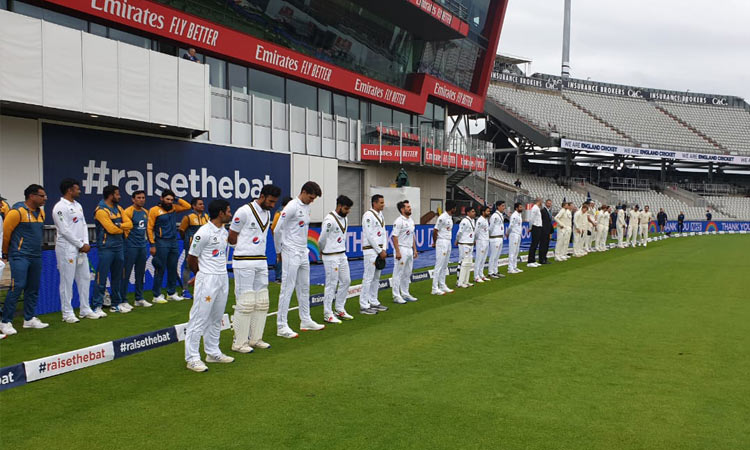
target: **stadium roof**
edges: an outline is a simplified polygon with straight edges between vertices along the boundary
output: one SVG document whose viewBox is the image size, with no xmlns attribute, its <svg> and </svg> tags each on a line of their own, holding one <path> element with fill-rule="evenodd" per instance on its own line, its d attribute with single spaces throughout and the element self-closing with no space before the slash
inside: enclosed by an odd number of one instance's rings
<svg viewBox="0 0 750 450">
<path fill-rule="evenodd" d="M 531 63 L 532 60 L 524 57 L 516 56 L 505 54 L 506 55 L 501 54 L 497 54 L 495 60 L 496 63 L 514 64 L 518 65 L 519 64 L 524 64 Z"/>
</svg>

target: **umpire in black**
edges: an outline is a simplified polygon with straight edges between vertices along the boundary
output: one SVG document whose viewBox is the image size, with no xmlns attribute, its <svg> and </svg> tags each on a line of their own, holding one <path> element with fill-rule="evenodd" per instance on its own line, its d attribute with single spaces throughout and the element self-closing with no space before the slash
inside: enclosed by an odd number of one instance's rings
<svg viewBox="0 0 750 450">
<path fill-rule="evenodd" d="M 541 211 L 542 221 L 542 225 L 539 248 L 539 260 L 541 264 L 548 264 L 547 255 L 549 249 L 550 237 L 553 230 L 552 221 L 553 223 L 553 218 L 551 210 L 552 204 L 552 200 L 547 199 Z"/>
</svg>

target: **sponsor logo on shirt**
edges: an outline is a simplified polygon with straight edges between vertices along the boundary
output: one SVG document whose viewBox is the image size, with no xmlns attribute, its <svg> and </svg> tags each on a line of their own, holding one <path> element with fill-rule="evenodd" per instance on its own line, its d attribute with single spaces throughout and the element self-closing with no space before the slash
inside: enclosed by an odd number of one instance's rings
<svg viewBox="0 0 750 450">
<path fill-rule="evenodd" d="M 218 249 L 214 249 L 212 252 L 212 256 L 215 257 L 219 256 L 220 252 Z"/>
<path fill-rule="evenodd" d="M 235 217 L 234 219 L 234 223 L 240 223 L 240 219 L 239 217 Z"/>
<path fill-rule="evenodd" d="M 73 217 L 72 221 L 73 223 L 77 223 L 78 221 L 78 217 Z"/>
<path fill-rule="evenodd" d="M 302 220 L 301 219 L 298 223 L 299 228 L 300 227 L 303 227 L 305 224 L 306 223 Z"/>
<path fill-rule="evenodd" d="M 382 235 L 381 231 L 378 231 L 377 234 L 378 238 L 379 237 Z"/>
<path fill-rule="evenodd" d="M 339 237 L 337 240 L 338 243 L 341 243 L 343 241 L 342 237 Z"/>
<path fill-rule="evenodd" d="M 260 240 L 260 238 L 256 236 L 252 240 L 253 244 L 259 244 Z"/>
</svg>

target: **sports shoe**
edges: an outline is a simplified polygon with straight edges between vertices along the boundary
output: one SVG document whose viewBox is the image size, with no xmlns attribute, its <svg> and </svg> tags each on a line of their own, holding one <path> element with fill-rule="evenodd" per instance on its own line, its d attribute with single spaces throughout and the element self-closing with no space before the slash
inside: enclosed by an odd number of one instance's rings
<svg viewBox="0 0 750 450">
<path fill-rule="evenodd" d="M 215 356 L 211 355 L 207 355 L 206 358 L 206 362 L 209 363 L 230 363 L 234 362 L 235 358 L 221 353 L 219 355 Z"/>
<path fill-rule="evenodd" d="M 440 289 L 442 291 L 447 294 L 455 292 L 454 290 L 449 288 L 450 287 L 445 286 L 441 286 Z"/>
<path fill-rule="evenodd" d="M 334 314 L 329 314 L 331 315 L 325 315 L 324 320 L 324 322 L 335 324 L 339 324 L 343 322 L 337 318 Z"/>
<path fill-rule="evenodd" d="M 481 278 L 475 278 L 475 283 L 484 283 L 484 280 Z"/>
<path fill-rule="evenodd" d="M 193 297 L 191 293 L 187 290 L 183 290 L 182 293 L 183 300 L 184 299 L 193 299 Z M 207 360 L 208 362 L 208 359 Z"/>
<path fill-rule="evenodd" d="M 350 315 L 344 310 L 339 310 L 335 311 L 335 314 L 339 319 L 344 320 L 352 320 L 355 318 L 354 317 Z"/>
<path fill-rule="evenodd" d="M 438 290 L 433 289 L 432 291 L 431 289 L 431 295 L 433 295 L 442 296 L 446 294 L 443 290 L 437 289 Z"/>
<path fill-rule="evenodd" d="M 474 283 L 470 283 L 470 282 L 466 284 L 470 287 L 474 286 Z"/>
<path fill-rule="evenodd" d="M 110 308 L 110 312 L 115 313 L 120 313 L 124 314 L 129 312 L 129 310 L 125 307 L 121 305 L 115 305 Z"/>
<path fill-rule="evenodd" d="M 94 313 L 98 315 L 100 318 L 107 317 L 107 315 L 102 309 L 102 307 L 99 307 L 94 310 Z"/>
<path fill-rule="evenodd" d="M 360 308 L 360 314 L 367 315 L 375 315 L 379 312 L 371 308 Z"/>
<path fill-rule="evenodd" d="M 167 300 L 172 301 L 177 301 L 175 302 L 183 301 L 184 299 L 184 298 L 176 293 L 170 295 L 168 295 Z"/>
<path fill-rule="evenodd" d="M 65 317 L 61 320 L 64 322 L 69 323 L 77 323 L 80 321 L 74 314 L 73 316 Z"/>
<path fill-rule="evenodd" d="M 469 287 L 468 284 L 457 284 L 457 288 L 459 288 L 464 289 Z"/>
<path fill-rule="evenodd" d="M 292 329 L 287 326 L 286 327 L 280 328 L 277 329 L 277 336 L 289 339 L 297 338 L 298 337 L 298 333 L 294 332 Z"/>
<path fill-rule="evenodd" d="M 267 349 L 271 348 L 271 345 L 266 342 L 262 340 L 257 341 L 255 344 L 251 346 L 258 349 Z"/>
<path fill-rule="evenodd" d="M 404 304 L 407 302 L 401 297 L 394 297 L 393 300 L 394 303 L 399 304 Z"/>
<path fill-rule="evenodd" d="M 199 359 L 195 360 L 192 360 L 187 362 L 187 369 L 197 372 L 204 372 L 208 370 L 208 367 Z"/>
<path fill-rule="evenodd" d="M 80 318 L 83 319 L 88 319 L 95 320 L 101 317 L 96 313 L 94 311 L 90 311 L 85 313 L 80 313 Z"/>
<path fill-rule="evenodd" d="M 528 262 L 527 267 L 535 268 L 540 267 L 540 264 L 538 263 L 529 263 Z"/>
<path fill-rule="evenodd" d="M 483 280 L 486 282 L 490 282 L 491 280 L 491 279 L 485 276 L 484 275 Z"/>
<path fill-rule="evenodd" d="M 8 336 L 5 334 L 0 333 L 0 340 L 4 339 Z"/>
<path fill-rule="evenodd" d="M 381 304 L 373 305 L 371 303 L 370 308 L 370 309 L 374 310 L 377 312 L 381 312 L 388 311 L 388 307 L 385 306 Z"/>
<path fill-rule="evenodd" d="M 310 320 L 311 321 L 305 321 L 300 324 L 300 327 L 301 331 L 317 331 L 325 329 L 325 325 L 319 324 L 314 321 Z"/>
<path fill-rule="evenodd" d="M 36 317 L 32 317 L 32 319 L 28 320 L 24 320 L 23 324 L 23 328 L 40 329 L 41 329 L 45 328 L 49 326 L 49 324 L 43 322 Z"/>
<path fill-rule="evenodd" d="M 124 301 L 120 303 L 119 306 L 125 309 L 129 312 L 132 311 L 133 307 L 126 301 Z"/>
<path fill-rule="evenodd" d="M 133 304 L 137 307 L 145 307 L 147 308 L 152 306 L 152 303 L 149 302 L 143 299 L 139 300 L 136 300 Z"/>
<path fill-rule="evenodd" d="M 403 299 L 408 302 L 415 302 L 419 299 L 409 294 L 405 295 L 403 295 Z"/>
<path fill-rule="evenodd" d="M 156 304 L 164 304 L 168 303 L 168 302 L 164 296 L 163 294 L 153 298 L 152 302 Z"/>
<path fill-rule="evenodd" d="M 111 297 L 109 293 L 110 292 L 105 292 L 105 294 L 103 300 L 103 306 L 111 306 Z"/>
<path fill-rule="evenodd" d="M 0 324 L 0 333 L 1 333 L 7 336 L 17 334 L 17 330 L 12 326 L 12 323 L 8 322 L 9 323 L 3 322 L 1 323 Z"/>
<path fill-rule="evenodd" d="M 251 353 L 255 350 L 247 343 L 241 346 L 233 344 L 230 349 L 235 352 L 244 353 Z"/>
</svg>

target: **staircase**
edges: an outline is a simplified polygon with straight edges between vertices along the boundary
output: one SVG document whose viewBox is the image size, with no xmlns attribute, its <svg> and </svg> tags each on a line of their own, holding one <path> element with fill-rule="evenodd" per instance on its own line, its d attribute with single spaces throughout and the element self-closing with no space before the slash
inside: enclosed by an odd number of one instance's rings
<svg viewBox="0 0 750 450">
<path fill-rule="evenodd" d="M 451 173 L 446 180 L 446 188 L 449 189 L 457 185 L 467 177 L 471 174 L 471 171 L 458 170 Z"/>
<path fill-rule="evenodd" d="M 461 191 L 478 204 L 483 205 L 485 204 L 485 200 L 482 197 L 467 186 L 463 185 L 458 185 L 455 187 Z"/>
</svg>

